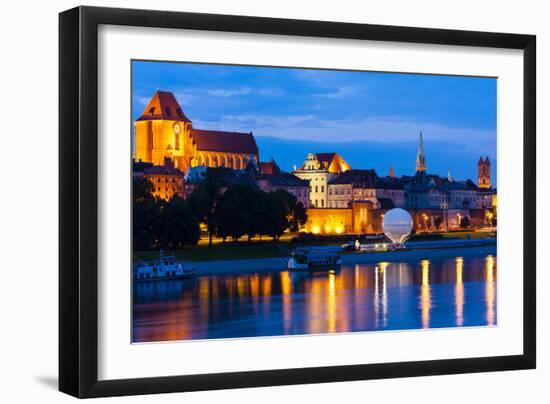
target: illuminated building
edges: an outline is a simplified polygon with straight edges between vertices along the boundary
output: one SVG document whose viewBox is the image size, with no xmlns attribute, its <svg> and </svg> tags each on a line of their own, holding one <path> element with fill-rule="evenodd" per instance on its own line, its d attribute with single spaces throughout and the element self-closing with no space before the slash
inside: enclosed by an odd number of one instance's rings
<svg viewBox="0 0 550 404">
<path fill-rule="evenodd" d="M 222 166 L 240 170 L 244 169 L 250 159 L 259 160 L 259 151 L 252 133 L 218 131 L 198 129 L 194 128 L 192 122 L 185 114 L 174 96 L 171 92 L 157 91 L 150 100 L 142 114 L 135 122 L 135 161 L 140 162 L 150 162 L 156 165 L 162 165 L 165 158 L 171 158 L 174 163 L 174 167 L 186 173 L 190 167 L 201 166 L 213 167 Z"/>
<path fill-rule="evenodd" d="M 383 208 L 387 209 L 395 207 L 405 207 L 405 201 L 404 192 L 402 182 L 395 178 L 389 177 L 379 178 L 374 170 L 357 170 L 353 169 L 342 173 L 330 180 L 328 184 L 328 208 L 338 208 L 351 207 L 352 202 L 363 201 L 370 201 L 375 209 Z"/>
<path fill-rule="evenodd" d="M 153 196 L 166 200 L 171 199 L 175 194 L 183 198 L 185 194 L 184 187 L 184 174 L 178 169 L 174 167 L 170 159 L 166 159 L 165 164 L 161 166 L 153 166 L 143 170 L 143 177 L 150 181 L 153 185 Z"/>
<path fill-rule="evenodd" d="M 328 186 L 328 208 L 346 208 L 351 207 L 352 201 L 370 201 L 374 206 L 378 206 L 378 201 L 376 198 L 376 187 L 377 177 L 374 170 L 349 170 L 336 176 L 329 181 Z"/>
<path fill-rule="evenodd" d="M 321 233 L 335 233 L 333 222 L 340 222 L 344 227 L 344 232 L 358 233 L 381 232 L 384 212 L 395 207 L 407 209 L 413 218 L 414 228 L 418 231 L 426 231 L 448 229 L 463 227 L 479 227 L 496 224 L 496 190 L 477 186 L 470 180 L 460 181 L 454 180 L 450 173 L 444 177 L 426 173 L 426 157 L 421 133 L 417 154 L 415 175 L 394 178 L 393 168 L 390 169 L 390 176 L 379 178 L 374 170 L 349 169 L 328 175 L 327 164 L 323 165 L 317 155 L 309 154 L 303 167 L 294 174 L 303 176 L 305 172 L 310 174 L 312 209 L 308 209 L 309 218 L 305 230 Z M 487 158 L 481 159 L 483 183 L 490 184 L 490 177 L 484 177 L 490 168 L 490 164 Z M 326 190 L 320 186 L 326 182 L 327 187 L 326 203 L 320 193 Z"/>
<path fill-rule="evenodd" d="M 372 203 L 368 201 L 360 201 L 358 202 L 353 202 L 351 207 L 347 208 L 308 208 L 307 213 L 308 219 L 304 231 L 317 234 L 336 234 L 365 233 L 374 231 L 371 225 L 372 217 Z"/>
<path fill-rule="evenodd" d="M 491 176 L 490 172 L 491 168 L 491 164 L 489 159 L 487 156 L 484 160 L 481 156 L 478 162 L 478 188 L 491 188 Z"/>
<path fill-rule="evenodd" d="M 328 207 L 327 199 L 328 193 L 328 181 L 338 174 L 352 169 L 337 153 L 309 153 L 306 157 L 304 164 L 297 170 L 292 173 L 298 178 L 309 181 L 310 187 L 310 205 L 314 207 L 323 208 Z"/>
</svg>

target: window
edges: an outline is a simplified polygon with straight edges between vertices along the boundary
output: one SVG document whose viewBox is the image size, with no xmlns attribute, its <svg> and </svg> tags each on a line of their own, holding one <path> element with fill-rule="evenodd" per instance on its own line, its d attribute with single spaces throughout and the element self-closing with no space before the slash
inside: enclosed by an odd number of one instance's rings
<svg viewBox="0 0 550 404">
<path fill-rule="evenodd" d="M 321 206 L 324 207 L 324 200 L 321 200 Z"/>
<path fill-rule="evenodd" d="M 168 117 L 171 117 L 172 115 L 171 110 L 172 109 L 168 106 L 165 107 L 165 112 Z"/>
<path fill-rule="evenodd" d="M 151 107 L 149 110 L 149 114 L 152 115 L 154 114 L 155 110 L 156 107 Z"/>
<path fill-rule="evenodd" d="M 314 202 L 314 206 L 317 207 L 318 206 L 318 202 L 317 198 Z"/>
<path fill-rule="evenodd" d="M 324 192 L 324 186 L 321 186 L 321 192 Z"/>
<path fill-rule="evenodd" d="M 315 186 L 315 192 L 318 192 L 318 186 Z"/>
</svg>

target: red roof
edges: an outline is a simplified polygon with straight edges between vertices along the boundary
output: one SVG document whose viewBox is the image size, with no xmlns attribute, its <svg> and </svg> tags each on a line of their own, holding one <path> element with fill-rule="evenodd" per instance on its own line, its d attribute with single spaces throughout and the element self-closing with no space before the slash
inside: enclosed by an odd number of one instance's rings
<svg viewBox="0 0 550 404">
<path fill-rule="evenodd" d="M 267 162 L 261 162 L 257 165 L 259 165 L 259 169 L 262 174 L 278 174 L 280 173 L 280 169 L 274 160 L 272 159 L 271 161 Z"/>
<path fill-rule="evenodd" d="M 151 120 L 161 120 L 159 119 L 192 122 L 185 115 L 172 92 L 158 91 L 157 90 L 147 105 L 142 114 L 136 121 Z"/>
<path fill-rule="evenodd" d="M 214 151 L 230 153 L 251 154 L 258 154 L 258 147 L 252 134 L 252 133 L 231 132 L 207 130 L 196 129 L 192 129 L 192 135 L 196 142 L 198 151 Z"/>
</svg>

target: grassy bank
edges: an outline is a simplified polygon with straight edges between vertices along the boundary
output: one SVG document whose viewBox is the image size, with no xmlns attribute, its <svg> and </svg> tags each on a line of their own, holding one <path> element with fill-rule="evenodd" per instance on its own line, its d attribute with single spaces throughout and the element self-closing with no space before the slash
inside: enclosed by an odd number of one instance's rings
<svg viewBox="0 0 550 404">
<path fill-rule="evenodd" d="M 288 257 L 294 248 L 302 246 L 325 246 L 329 245 L 340 246 L 348 240 L 353 240 L 356 236 L 317 236 L 311 239 L 305 238 L 296 238 L 292 235 L 283 235 L 277 244 L 269 239 L 260 240 L 255 239 L 249 244 L 244 237 L 237 243 L 228 242 L 222 243 L 221 239 L 215 239 L 213 246 L 209 247 L 206 239 L 202 239 L 197 246 L 178 250 L 164 252 L 175 254 L 177 260 L 200 262 L 218 260 L 232 260 L 262 258 Z M 411 236 L 410 241 L 423 241 L 457 239 L 476 239 L 490 237 L 494 237 L 495 233 L 491 232 L 458 231 L 454 232 L 435 233 L 422 233 Z M 134 253 L 134 259 L 141 260 L 156 259 L 160 256 L 158 251 L 138 251 Z"/>
<path fill-rule="evenodd" d="M 283 242 L 275 243 L 274 242 L 256 242 L 250 243 L 244 242 L 223 244 L 218 242 L 211 247 L 204 244 L 199 244 L 198 246 L 169 252 L 165 252 L 175 254 L 177 260 L 196 261 L 229 260 L 260 258 L 285 257 L 289 256 L 291 248 L 288 242 Z M 157 259 L 159 255 L 159 251 L 139 251 L 134 253 L 134 257 L 142 260 L 153 259 Z"/>
</svg>

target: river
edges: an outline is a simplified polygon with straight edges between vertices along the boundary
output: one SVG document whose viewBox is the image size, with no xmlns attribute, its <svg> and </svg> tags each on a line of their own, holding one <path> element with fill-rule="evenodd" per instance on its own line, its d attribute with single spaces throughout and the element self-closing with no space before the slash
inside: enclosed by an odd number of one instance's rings
<svg viewBox="0 0 550 404">
<path fill-rule="evenodd" d="M 444 254 L 424 252 L 421 258 L 413 255 L 399 261 L 347 264 L 337 271 L 314 273 L 294 273 L 287 271 L 265 271 L 238 273 L 234 268 L 231 273 L 200 276 L 187 280 L 135 283 L 133 291 L 133 342 L 143 342 L 200 339 L 334 333 L 360 331 L 403 330 L 429 328 L 475 326 L 492 326 L 497 324 L 497 279 L 496 248 L 470 248 Z"/>
</svg>

